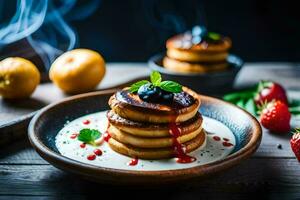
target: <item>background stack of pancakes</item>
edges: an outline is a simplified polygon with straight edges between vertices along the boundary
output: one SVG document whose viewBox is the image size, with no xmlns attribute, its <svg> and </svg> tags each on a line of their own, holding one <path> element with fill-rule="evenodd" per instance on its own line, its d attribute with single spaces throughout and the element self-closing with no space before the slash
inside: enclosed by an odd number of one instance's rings
<svg viewBox="0 0 300 200">
<path fill-rule="evenodd" d="M 178 152 L 175 147 L 177 142 L 186 154 L 198 148 L 205 145 L 206 139 L 206 135 L 202 127 L 202 118 L 198 110 L 200 106 L 200 100 L 198 95 L 194 92 L 184 87 L 183 92 L 175 94 L 172 104 L 168 105 L 164 105 L 155 103 L 151 103 L 142 101 L 137 94 L 129 92 L 128 87 L 117 92 L 110 98 L 109 103 L 112 110 L 108 111 L 107 116 L 109 123 L 107 132 L 111 137 L 108 142 L 111 148 L 115 151 L 134 158 L 151 159 L 158 159 L 176 157 Z M 179 134 L 177 138 L 170 130 L 170 123 L 176 126 Z"/>
<path fill-rule="evenodd" d="M 214 33 L 208 32 L 212 38 L 217 37 L 221 37 L 217 40 L 213 41 L 206 40 L 197 35 L 192 34 L 191 32 L 187 32 L 187 33 L 175 36 L 166 41 L 167 54 L 167 55 L 163 60 L 163 66 L 168 69 L 172 71 L 188 73 L 202 73 L 225 70 L 228 66 L 227 59 L 228 55 L 228 51 L 231 46 L 231 41 L 228 37 L 224 37 L 218 34 Z"/>
</svg>

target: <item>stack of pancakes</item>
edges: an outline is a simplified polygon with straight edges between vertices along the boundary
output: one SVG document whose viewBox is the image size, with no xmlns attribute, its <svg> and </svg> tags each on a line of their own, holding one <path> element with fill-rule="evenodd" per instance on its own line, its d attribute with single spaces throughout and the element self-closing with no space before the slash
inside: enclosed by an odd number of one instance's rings
<svg viewBox="0 0 300 200">
<path fill-rule="evenodd" d="M 112 110 L 108 111 L 107 116 L 109 123 L 107 132 L 111 137 L 108 141 L 111 148 L 115 151 L 133 158 L 152 159 L 157 159 L 168 158 L 177 156 L 178 151 L 174 145 L 176 142 L 184 152 L 188 153 L 196 149 L 201 146 L 205 146 L 206 139 L 206 135 L 202 127 L 202 118 L 198 110 L 200 106 L 200 100 L 198 95 L 189 89 L 183 87 L 183 92 L 174 94 L 174 98 L 172 103 L 167 105 L 146 102 L 141 100 L 138 95 L 129 91 L 129 87 L 115 93 L 109 100 L 109 104 Z M 170 128 L 171 123 L 177 128 L 179 135 L 176 137 Z"/>
<path fill-rule="evenodd" d="M 169 39 L 166 44 L 167 51 L 167 55 L 163 60 L 163 66 L 168 69 L 173 71 L 187 73 L 204 73 L 209 72 L 220 71 L 225 70 L 228 66 L 227 58 L 228 56 L 228 51 L 231 46 L 231 40 L 227 37 L 223 37 L 217 42 L 209 42 L 204 40 L 198 43 L 194 43 L 194 36 L 190 33 L 184 33 L 186 34 L 177 35 Z"/>
</svg>

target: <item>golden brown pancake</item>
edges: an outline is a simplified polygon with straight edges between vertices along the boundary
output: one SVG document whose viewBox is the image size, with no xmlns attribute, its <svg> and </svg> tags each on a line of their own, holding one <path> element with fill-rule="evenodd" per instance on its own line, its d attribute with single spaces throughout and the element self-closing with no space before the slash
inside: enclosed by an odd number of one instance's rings
<svg viewBox="0 0 300 200">
<path fill-rule="evenodd" d="M 119 142 L 113 138 L 110 138 L 108 142 L 110 147 L 115 151 L 124 155 L 135 158 L 148 159 L 161 159 L 174 157 L 174 150 L 172 147 L 166 148 L 140 148 L 134 147 L 130 145 L 124 144 Z M 206 134 L 204 130 L 193 139 L 183 144 L 186 153 L 192 152 L 200 147 L 202 148 L 205 146 L 206 142 Z"/>
<path fill-rule="evenodd" d="M 201 102 L 198 94 L 195 92 L 183 86 L 183 92 L 174 94 L 174 98 L 172 104 L 168 105 L 153 103 L 142 101 L 136 93 L 131 93 L 128 88 L 124 88 L 124 89 L 115 93 L 109 100 L 109 104 L 112 110 L 116 113 L 123 118 L 139 122 L 159 123 L 182 122 L 186 121 L 194 117 L 198 111 Z"/>
<path fill-rule="evenodd" d="M 196 51 L 192 51 L 177 49 L 168 49 L 166 54 L 167 54 L 168 57 L 171 58 L 182 61 L 191 62 L 201 62 L 212 63 L 217 62 L 226 61 L 226 60 L 228 56 L 228 52 L 222 52 L 210 53 L 206 53 L 202 52 L 200 53 Z"/>
<path fill-rule="evenodd" d="M 157 124 L 141 122 L 137 122 L 126 119 L 121 117 L 115 113 L 111 110 L 107 112 L 107 118 L 110 124 L 119 129 L 132 135 L 149 138 L 168 137 L 170 136 L 169 129 L 169 124 Z M 187 121 L 177 124 L 178 128 L 182 131 L 180 131 L 180 135 L 184 135 L 196 130 L 201 126 L 203 120 L 202 117 L 198 111 L 195 116 Z"/>
<path fill-rule="evenodd" d="M 108 131 L 111 137 L 120 142 L 124 144 L 127 144 L 135 147 L 146 148 L 159 148 L 170 147 L 172 146 L 174 141 L 173 137 L 169 134 L 169 137 L 150 138 L 140 137 L 132 135 L 120 130 L 112 125 L 108 128 Z M 180 144 L 184 143 L 191 140 L 201 133 L 202 127 L 200 127 L 194 131 L 191 132 L 184 135 L 179 136 L 177 139 Z"/>
<path fill-rule="evenodd" d="M 174 36 L 167 40 L 166 44 L 166 48 L 169 49 L 176 49 L 190 51 L 194 51 L 200 53 L 207 53 L 224 52 L 228 51 L 231 47 L 232 43 L 229 37 L 223 37 L 221 41 L 216 43 L 200 42 L 202 43 L 194 44 L 192 42 L 192 35 L 190 34 L 181 34 L 179 35 Z"/>
<path fill-rule="evenodd" d="M 225 62 L 228 55 L 228 51 L 231 46 L 231 41 L 228 37 L 223 37 L 220 41 L 212 43 L 205 41 L 195 44 L 193 44 L 192 40 L 192 36 L 189 32 L 185 34 L 177 35 L 171 38 L 166 42 L 167 54 L 168 57 L 179 61 L 194 62 L 221 62 L 221 61 Z"/>
<path fill-rule="evenodd" d="M 211 72 L 224 71 L 229 66 L 228 62 L 208 63 L 197 63 L 185 62 L 173 59 L 166 56 L 163 60 L 163 66 L 168 69 L 172 71 L 186 73 L 204 73 Z"/>
</svg>

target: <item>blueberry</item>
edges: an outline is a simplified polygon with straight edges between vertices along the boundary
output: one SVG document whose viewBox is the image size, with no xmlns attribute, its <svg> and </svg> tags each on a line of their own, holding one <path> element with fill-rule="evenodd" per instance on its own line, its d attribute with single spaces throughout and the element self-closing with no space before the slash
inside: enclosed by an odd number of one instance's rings
<svg viewBox="0 0 300 200">
<path fill-rule="evenodd" d="M 142 86 L 141 86 L 138 91 L 138 94 L 141 100 L 148 102 L 152 102 L 156 103 L 161 101 L 162 91 L 159 87 L 156 87 L 151 84 L 146 84 Z"/>
<path fill-rule="evenodd" d="M 174 94 L 173 93 L 162 90 L 162 96 L 161 96 L 163 103 L 172 103 L 174 96 Z"/>
<path fill-rule="evenodd" d="M 193 26 L 192 33 L 192 43 L 194 44 L 198 44 L 202 42 L 206 37 L 208 33 L 206 27 L 202 26 L 195 26 L 194 28 Z"/>
<path fill-rule="evenodd" d="M 207 30 L 205 26 L 194 26 L 192 30 L 192 33 L 193 37 L 198 36 L 202 38 L 206 36 L 207 34 Z"/>
</svg>

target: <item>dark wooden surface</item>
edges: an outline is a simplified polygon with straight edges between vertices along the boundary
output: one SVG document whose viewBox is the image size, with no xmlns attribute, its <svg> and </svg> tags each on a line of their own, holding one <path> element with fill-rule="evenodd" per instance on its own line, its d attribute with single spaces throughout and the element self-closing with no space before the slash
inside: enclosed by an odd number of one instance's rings
<svg viewBox="0 0 300 200">
<path fill-rule="evenodd" d="M 104 194 L 114 197 L 131 197 L 132 199 L 151 198 L 180 199 L 231 199 L 254 198 L 263 197 L 263 199 L 300 199 L 300 165 L 293 155 L 289 145 L 289 141 L 290 135 L 279 136 L 271 134 L 264 130 L 262 143 L 257 151 L 251 158 L 232 169 L 203 181 L 188 182 L 170 186 L 162 186 L 157 188 L 117 187 L 90 182 L 83 180 L 76 176 L 57 169 L 50 165 L 38 156 L 36 152 L 33 150 L 25 137 L 18 141 L 6 146 L 2 146 L 0 152 L 0 199 L 38 199 L 42 198 L 51 199 L 71 199 L 104 198 Z M 295 64 L 281 63 L 276 64 L 260 63 L 255 64 L 247 64 L 238 77 L 236 84 L 237 88 L 250 85 L 261 79 L 272 79 L 282 83 L 290 92 L 288 93 L 296 98 L 300 98 L 300 86 L 299 82 L 300 72 L 300 65 L 298 68 Z M 293 126 L 300 126 L 300 120 L 294 119 Z M 147 69 L 143 68 L 140 73 L 147 73 Z M 45 96 L 45 99 L 52 98 L 49 91 L 49 96 Z M 278 144 L 281 144 L 282 148 L 277 148 Z"/>
</svg>

